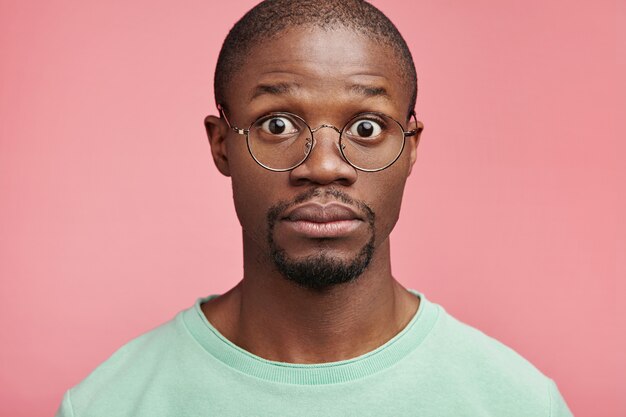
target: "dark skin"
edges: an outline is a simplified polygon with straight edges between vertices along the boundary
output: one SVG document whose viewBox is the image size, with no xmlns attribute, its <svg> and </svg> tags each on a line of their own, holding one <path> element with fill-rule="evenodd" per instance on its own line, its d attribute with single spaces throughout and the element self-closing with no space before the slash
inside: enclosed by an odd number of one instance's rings
<svg viewBox="0 0 626 417">
<path fill-rule="evenodd" d="M 216 329 L 236 345 L 265 359 L 293 363 L 322 363 L 350 359 L 374 350 L 392 338 L 406 326 L 418 309 L 419 299 L 396 282 L 391 272 L 389 235 L 398 218 L 405 182 L 416 160 L 419 135 L 407 138 L 403 153 L 392 166 L 382 171 L 372 173 L 357 171 L 342 158 L 338 148 L 338 133 L 330 129 L 322 129 L 315 133 L 316 145 L 305 162 L 291 171 L 276 173 L 262 168 L 251 157 L 246 147 L 245 138 L 230 130 L 223 118 L 208 116 L 205 121 L 213 158 L 219 172 L 231 177 L 236 211 L 242 227 L 244 255 L 244 276 L 240 283 L 228 292 L 202 305 L 203 312 Z M 225 102 L 229 119 L 233 125 L 246 128 L 258 117 L 271 111 L 287 111 L 300 115 L 313 127 L 328 123 L 340 127 L 354 114 L 365 111 L 378 111 L 394 117 L 408 130 L 418 127 L 407 115 L 410 97 L 406 82 L 400 72 L 392 49 L 344 29 L 326 30 L 298 28 L 289 30 L 253 49 L 230 84 Z M 376 213 L 374 253 L 368 268 L 353 282 L 316 290 L 302 288 L 281 275 L 269 255 L 267 210 L 279 201 L 289 201 L 310 188 L 341 190 L 355 200 L 363 201 Z M 346 261 L 354 258 L 372 235 L 365 222 L 351 232 L 332 239 L 313 239 L 294 232 L 286 222 L 278 221 L 273 237 L 290 259 L 298 260 L 319 252 L 335 260 Z M 326 204 L 334 202 L 328 197 L 314 197 L 313 203 Z"/>
</svg>

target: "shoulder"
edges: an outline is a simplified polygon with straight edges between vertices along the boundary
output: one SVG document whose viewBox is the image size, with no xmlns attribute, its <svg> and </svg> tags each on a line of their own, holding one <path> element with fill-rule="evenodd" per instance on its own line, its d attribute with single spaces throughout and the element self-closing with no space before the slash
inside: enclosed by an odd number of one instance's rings
<svg viewBox="0 0 626 417">
<path fill-rule="evenodd" d="M 515 350 L 495 338 L 449 314 L 443 307 L 439 306 L 440 314 L 438 324 L 434 329 L 434 337 L 446 342 L 442 348 L 461 358 L 471 358 L 475 368 L 484 369 L 497 369 L 502 373 L 517 374 L 519 379 L 520 374 L 529 378 L 542 379 L 546 377 L 531 363 Z"/>
<path fill-rule="evenodd" d="M 180 358 L 191 357 L 200 349 L 189 334 L 184 323 L 185 310 L 171 320 L 145 333 L 122 346 L 88 375 L 85 379 L 66 393 L 59 415 L 66 416 L 83 416 L 87 410 L 96 410 L 114 415 L 126 415 L 118 412 L 117 408 L 130 405 L 127 400 L 143 397 L 141 392 L 153 386 L 168 385 L 168 381 L 176 377 L 177 369 L 180 365 Z"/>
<path fill-rule="evenodd" d="M 179 313 L 176 317 L 137 337 L 122 346 L 100 365 L 86 378 L 85 382 L 105 377 L 112 373 L 116 376 L 130 367 L 137 368 L 151 366 L 156 359 L 165 359 L 170 356 L 172 351 L 178 348 L 184 338 L 186 330 L 182 322 L 182 313 Z"/>
<path fill-rule="evenodd" d="M 526 415 L 549 415 L 549 411 L 556 401 L 563 402 L 553 381 L 515 350 L 496 339 L 450 315 L 442 306 L 433 303 L 433 307 L 438 310 L 438 318 L 429 335 L 419 347 L 429 364 L 424 364 L 429 370 L 428 374 L 433 384 L 443 390 L 460 393 L 465 399 L 472 398 L 481 403 L 487 403 L 492 410 L 506 414 L 516 407 L 524 406 Z"/>
</svg>

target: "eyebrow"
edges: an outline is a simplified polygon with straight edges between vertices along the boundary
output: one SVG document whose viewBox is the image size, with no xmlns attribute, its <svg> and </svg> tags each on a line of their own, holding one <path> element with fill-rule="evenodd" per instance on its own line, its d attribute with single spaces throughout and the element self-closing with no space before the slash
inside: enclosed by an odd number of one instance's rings
<svg viewBox="0 0 626 417">
<path fill-rule="evenodd" d="M 255 87 L 252 93 L 251 99 L 255 99 L 259 96 L 266 94 L 273 95 L 282 95 L 289 94 L 299 87 L 299 85 L 294 83 L 279 83 L 275 84 L 261 84 Z"/>
<path fill-rule="evenodd" d="M 369 97 L 376 97 L 380 96 L 389 99 L 390 97 L 387 91 L 384 87 L 378 86 L 368 86 L 360 84 L 354 84 L 350 86 L 349 85 L 348 90 L 353 93 Z"/>
<path fill-rule="evenodd" d="M 258 97 L 267 94 L 276 96 L 283 95 L 287 95 L 291 94 L 301 86 L 296 83 L 276 83 L 274 84 L 260 84 L 255 87 L 252 93 L 251 100 L 253 100 Z M 360 95 L 368 97 L 382 97 L 390 100 L 389 94 L 385 88 L 381 86 L 369 86 L 361 84 L 352 84 L 345 89 L 348 91 Z"/>
</svg>

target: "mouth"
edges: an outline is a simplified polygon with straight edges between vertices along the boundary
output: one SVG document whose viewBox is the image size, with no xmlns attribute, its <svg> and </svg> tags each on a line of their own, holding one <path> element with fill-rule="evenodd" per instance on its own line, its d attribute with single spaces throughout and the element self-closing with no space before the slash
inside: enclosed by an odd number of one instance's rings
<svg viewBox="0 0 626 417">
<path fill-rule="evenodd" d="M 356 213 L 353 209 L 348 206 L 338 203 L 323 204 L 309 203 L 297 206 L 288 212 L 281 220 L 290 228 L 295 232 L 309 238 L 337 238 L 347 235 L 351 233 L 364 223 L 363 218 Z"/>
</svg>

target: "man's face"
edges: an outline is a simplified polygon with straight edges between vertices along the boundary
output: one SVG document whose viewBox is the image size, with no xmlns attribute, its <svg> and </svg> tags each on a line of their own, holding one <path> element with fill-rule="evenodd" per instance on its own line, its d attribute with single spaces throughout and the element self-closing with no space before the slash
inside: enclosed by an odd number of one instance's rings
<svg viewBox="0 0 626 417">
<path fill-rule="evenodd" d="M 388 237 L 398 218 L 405 182 L 415 160 L 418 136 L 408 137 L 403 153 L 395 163 L 381 172 L 359 172 L 343 159 L 338 146 L 339 134 L 331 128 L 322 128 L 314 133 L 315 145 L 305 162 L 291 171 L 274 173 L 257 164 L 248 151 L 245 138 L 224 126 L 224 120 L 214 120 L 208 123 L 213 155 L 221 172 L 232 177 L 233 193 L 236 211 L 243 230 L 244 248 L 257 259 L 272 259 L 276 268 L 286 277 L 310 288 L 322 288 L 351 280 L 360 275 L 381 252 L 388 250 Z M 408 121 L 407 110 L 409 106 L 410 92 L 392 49 L 347 30 L 291 29 L 253 48 L 229 85 L 226 100 L 226 114 L 231 124 L 244 129 L 260 117 L 271 112 L 289 112 L 299 115 L 314 129 L 323 124 L 331 124 L 341 129 L 350 118 L 359 113 L 372 111 L 386 114 L 401 122 L 405 130 L 415 129 L 415 124 Z"/>
</svg>

